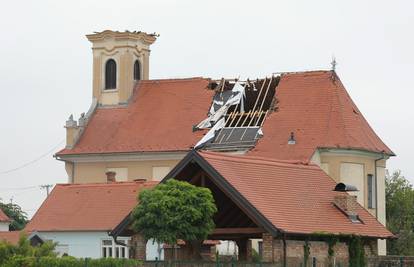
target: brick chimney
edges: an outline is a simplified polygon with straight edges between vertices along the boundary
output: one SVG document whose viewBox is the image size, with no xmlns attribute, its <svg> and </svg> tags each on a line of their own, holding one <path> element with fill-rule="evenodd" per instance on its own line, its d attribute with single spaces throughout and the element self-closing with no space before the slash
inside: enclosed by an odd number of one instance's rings
<svg viewBox="0 0 414 267">
<path fill-rule="evenodd" d="M 116 182 L 116 172 L 112 171 L 108 171 L 105 173 L 107 177 L 107 183 Z"/>
<path fill-rule="evenodd" d="M 341 210 L 349 216 L 356 216 L 357 214 L 357 196 L 346 194 L 339 194 L 334 197 L 334 204 Z"/>
</svg>

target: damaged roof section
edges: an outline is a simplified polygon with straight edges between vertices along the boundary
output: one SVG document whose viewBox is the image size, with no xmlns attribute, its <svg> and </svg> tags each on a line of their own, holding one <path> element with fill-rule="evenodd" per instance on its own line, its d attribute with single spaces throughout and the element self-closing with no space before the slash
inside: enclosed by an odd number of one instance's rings
<svg viewBox="0 0 414 267">
<path fill-rule="evenodd" d="M 215 94 L 207 118 L 198 124 L 194 129 L 210 129 L 204 137 L 196 144 L 195 148 L 202 148 L 210 150 L 227 151 L 232 151 L 247 150 L 255 146 L 258 139 L 263 136 L 262 127 L 267 115 L 274 110 L 276 88 L 280 80 L 280 76 L 274 76 L 270 78 L 260 79 L 253 81 L 225 80 L 210 82 L 208 88 L 215 91 Z"/>
</svg>

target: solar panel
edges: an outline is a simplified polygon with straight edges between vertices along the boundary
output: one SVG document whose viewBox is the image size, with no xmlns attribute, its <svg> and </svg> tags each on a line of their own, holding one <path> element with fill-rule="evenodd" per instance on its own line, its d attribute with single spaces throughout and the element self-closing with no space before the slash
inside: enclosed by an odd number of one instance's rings
<svg viewBox="0 0 414 267">
<path fill-rule="evenodd" d="M 255 146 L 256 142 L 259 137 L 259 131 L 260 127 L 225 127 L 218 132 L 213 140 L 205 146 L 206 149 L 215 150 L 232 150 L 242 148 L 249 148 Z"/>
</svg>

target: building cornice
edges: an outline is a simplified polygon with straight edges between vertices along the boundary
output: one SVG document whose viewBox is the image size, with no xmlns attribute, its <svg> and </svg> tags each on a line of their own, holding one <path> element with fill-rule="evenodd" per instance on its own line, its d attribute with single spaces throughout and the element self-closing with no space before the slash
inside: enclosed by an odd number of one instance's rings
<svg viewBox="0 0 414 267">
<path fill-rule="evenodd" d="M 376 159 L 379 157 L 384 156 L 385 160 L 389 159 L 390 155 L 384 153 L 376 152 L 360 149 L 351 149 L 331 148 L 318 148 L 318 150 L 321 155 L 325 153 L 329 153 L 329 155 L 334 156 L 357 156 L 371 158 Z"/>
<path fill-rule="evenodd" d="M 55 155 L 56 158 L 61 161 L 78 163 L 79 162 L 110 162 L 133 161 L 139 161 L 162 160 L 180 160 L 184 158 L 188 151 L 176 151 L 172 152 L 146 152 L 124 153 L 119 153 L 83 154 L 61 155 Z"/>
<path fill-rule="evenodd" d="M 112 38 L 116 40 L 133 40 L 140 41 L 145 44 L 150 45 L 156 41 L 157 34 L 150 34 L 143 32 L 139 31 L 129 32 L 130 31 L 122 32 L 107 30 L 105 30 L 105 31 L 93 33 L 93 34 L 86 35 L 87 39 L 92 42 L 102 41 L 106 38 Z"/>
</svg>

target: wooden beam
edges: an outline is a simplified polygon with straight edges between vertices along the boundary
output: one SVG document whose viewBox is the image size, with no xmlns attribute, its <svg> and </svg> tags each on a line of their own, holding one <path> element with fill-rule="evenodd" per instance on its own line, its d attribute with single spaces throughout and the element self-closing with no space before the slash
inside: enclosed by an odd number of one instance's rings
<svg viewBox="0 0 414 267">
<path fill-rule="evenodd" d="M 251 227 L 247 228 L 215 228 L 213 231 L 212 235 L 217 234 L 217 235 L 224 234 L 252 234 L 263 233 L 265 232 L 264 229 L 255 227 Z"/>
</svg>

